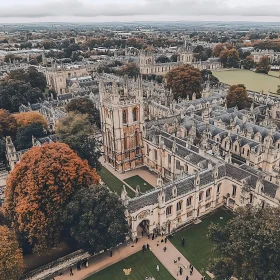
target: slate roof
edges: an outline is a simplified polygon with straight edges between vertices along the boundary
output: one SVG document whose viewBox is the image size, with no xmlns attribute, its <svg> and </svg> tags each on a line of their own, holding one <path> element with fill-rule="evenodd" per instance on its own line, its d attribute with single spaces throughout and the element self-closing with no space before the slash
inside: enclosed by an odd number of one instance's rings
<svg viewBox="0 0 280 280">
<path fill-rule="evenodd" d="M 218 166 L 218 179 L 227 176 L 239 181 L 246 180 L 251 187 L 255 188 L 258 177 L 255 175 L 247 171 L 232 165 L 232 164 L 225 163 Z M 167 202 L 172 199 L 172 186 L 176 185 L 177 189 L 177 196 L 180 196 L 189 193 L 195 189 L 194 183 L 195 175 L 191 175 L 184 178 L 173 181 L 175 182 L 168 183 L 162 187 L 165 193 L 165 201 Z M 158 200 L 158 195 L 162 188 L 157 188 L 137 197 L 128 200 L 128 211 L 133 212 L 137 211 L 146 206 L 157 204 Z M 214 179 L 212 169 L 200 171 L 200 185 L 207 185 L 212 183 Z M 264 188 L 263 192 L 274 199 L 278 186 L 268 181 L 264 180 L 263 182 Z"/>
</svg>

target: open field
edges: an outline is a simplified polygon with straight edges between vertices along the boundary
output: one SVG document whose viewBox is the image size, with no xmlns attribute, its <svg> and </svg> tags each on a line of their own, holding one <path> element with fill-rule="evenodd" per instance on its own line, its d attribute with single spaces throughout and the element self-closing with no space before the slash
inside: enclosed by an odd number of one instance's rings
<svg viewBox="0 0 280 280">
<path fill-rule="evenodd" d="M 269 73 L 269 75 L 274 76 L 278 78 L 280 78 L 280 71 L 269 71 L 268 75 Z"/>
<path fill-rule="evenodd" d="M 204 218 L 201 223 L 196 225 L 192 225 L 183 230 L 176 233 L 173 237 L 169 239 L 173 244 L 190 262 L 200 273 L 205 274 L 206 269 L 210 259 L 218 256 L 213 250 L 213 244 L 207 237 L 208 227 L 211 222 L 218 223 L 223 226 L 233 217 L 229 212 L 222 210 L 218 210 L 218 211 Z M 183 236 L 185 239 L 185 245 L 183 248 L 181 245 L 181 239 Z M 221 216 L 224 219 L 220 219 Z"/>
<path fill-rule="evenodd" d="M 137 175 L 123 180 L 134 189 L 136 189 L 136 186 L 139 185 L 140 187 L 140 191 L 143 193 L 149 190 L 153 189 L 153 186 L 151 185 L 139 176 Z"/>
<path fill-rule="evenodd" d="M 158 260 L 153 254 L 152 252 L 148 251 L 144 252 L 140 251 L 117 263 L 112 265 L 105 269 L 90 276 L 85 280 L 110 280 L 108 279 L 117 280 L 145 280 L 145 277 L 153 277 L 157 280 L 172 280 L 174 279 L 161 263 Z M 126 276 L 122 269 L 130 269 L 131 267 L 131 271 L 130 275 Z M 158 273 L 155 269 L 158 264 L 161 270 Z"/>
<path fill-rule="evenodd" d="M 278 85 L 280 85 L 280 79 L 278 78 L 263 74 L 254 73 L 254 72 L 247 70 L 224 70 L 222 71 L 213 71 L 214 76 L 215 76 L 222 82 L 226 84 L 232 85 L 239 84 L 244 84 L 248 90 L 259 92 L 263 91 L 264 93 L 268 93 L 268 91 L 270 91 L 274 93 L 276 93 L 278 88 Z"/>
</svg>

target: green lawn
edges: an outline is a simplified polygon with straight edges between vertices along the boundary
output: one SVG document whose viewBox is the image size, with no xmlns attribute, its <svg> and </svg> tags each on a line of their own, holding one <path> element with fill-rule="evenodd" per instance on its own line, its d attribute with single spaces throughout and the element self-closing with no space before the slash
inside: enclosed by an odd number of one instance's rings
<svg viewBox="0 0 280 280">
<path fill-rule="evenodd" d="M 121 195 L 122 189 L 124 184 L 123 183 L 123 182 L 116 177 L 107 169 L 106 168 L 102 166 L 100 171 L 98 171 L 98 173 L 102 180 L 112 191 L 116 191 L 118 195 Z M 135 193 L 130 189 L 127 186 L 126 189 L 129 197 L 131 197 L 131 198 L 135 197 Z"/>
<path fill-rule="evenodd" d="M 109 279 L 116 280 L 145 280 L 145 277 L 153 277 L 157 280 L 172 280 L 174 279 L 161 263 L 157 259 L 152 252 L 148 251 L 144 252 L 140 251 L 127 258 L 100 271 L 87 278 L 86 280 L 111 280 Z M 125 276 L 123 269 L 130 269 L 131 267 L 131 272 L 129 276 Z M 161 270 L 158 273 L 155 269 L 158 264 Z"/>
<path fill-rule="evenodd" d="M 138 175 L 125 179 L 124 181 L 128 184 L 134 189 L 136 189 L 136 186 L 139 185 L 140 187 L 140 191 L 144 193 L 145 192 L 154 188 L 153 186 L 148 183 L 143 179 L 139 176 Z"/>
<path fill-rule="evenodd" d="M 264 93 L 268 93 L 268 91 L 270 91 L 274 93 L 276 93 L 278 88 L 278 85 L 280 85 L 280 79 L 278 78 L 263 74 L 254 73 L 254 72 L 247 70 L 224 70 L 222 71 L 213 71 L 213 75 L 217 77 L 221 82 L 231 85 L 240 84 L 244 84 L 248 90 L 250 90 L 260 92 L 263 90 Z"/>
<path fill-rule="evenodd" d="M 206 269 L 210 259 L 218 256 L 213 250 L 213 244 L 206 236 L 208 227 L 211 222 L 218 223 L 223 226 L 232 216 L 230 213 L 222 210 L 219 210 L 211 215 L 210 215 L 203 219 L 201 223 L 196 225 L 192 225 L 189 227 L 177 233 L 173 237 L 169 239 L 173 244 L 190 262 L 199 271 L 206 276 L 205 269 Z M 185 239 L 185 245 L 183 248 L 181 245 L 181 239 L 183 236 Z M 221 216 L 224 219 L 220 219 Z"/>
<path fill-rule="evenodd" d="M 274 76 L 278 78 L 280 77 L 280 72 L 278 71 L 269 71 L 269 73 L 267 74 Z"/>
</svg>

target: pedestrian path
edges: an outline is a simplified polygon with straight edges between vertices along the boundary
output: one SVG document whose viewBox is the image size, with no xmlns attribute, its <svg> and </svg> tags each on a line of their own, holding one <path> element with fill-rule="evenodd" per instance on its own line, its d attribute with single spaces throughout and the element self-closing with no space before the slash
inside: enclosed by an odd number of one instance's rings
<svg viewBox="0 0 280 280">
<path fill-rule="evenodd" d="M 194 267 L 193 275 L 190 276 L 189 263 L 187 259 L 175 248 L 171 242 L 167 240 L 167 243 L 161 242 L 164 237 L 158 237 L 154 240 L 149 239 L 146 237 L 141 237 L 137 243 L 133 243 L 133 242 L 128 245 L 122 245 L 117 249 L 113 251 L 113 255 L 114 256 L 110 257 L 110 252 L 106 252 L 100 255 L 89 260 L 89 268 L 83 268 L 79 271 L 73 266 L 73 271 L 74 275 L 70 277 L 69 269 L 62 274 L 64 275 L 55 277 L 56 280 L 67 280 L 71 279 L 76 280 L 82 280 L 95 273 L 111 265 L 120 261 L 141 250 L 143 245 L 149 244 L 153 253 L 158 259 L 165 267 L 176 280 L 185 280 L 187 275 L 189 276 L 189 280 L 201 280 L 202 276 Z M 177 276 L 179 269 L 178 263 L 183 267 L 183 274 Z M 162 251 L 165 245 L 167 248 L 166 252 Z M 175 259 L 177 260 L 177 264 L 173 264 Z M 178 257 L 180 257 L 180 261 L 178 262 Z M 159 246 L 156 246 L 158 242 Z"/>
<path fill-rule="evenodd" d="M 152 250 L 154 254 L 158 259 L 165 267 L 176 280 L 185 280 L 187 275 L 189 276 L 189 280 L 201 280 L 202 276 L 194 267 L 193 273 L 190 277 L 190 263 L 177 249 L 168 239 L 166 243 L 161 241 L 162 238 L 157 238 L 159 242 L 159 246 L 158 247 L 156 243 L 152 248 Z M 179 274 L 179 270 L 180 266 L 184 269 L 182 275 Z M 166 251 L 165 253 L 163 249 L 166 245 Z M 180 259 L 180 261 L 178 261 L 178 256 Z M 175 260 L 178 262 L 174 263 L 174 261 Z"/>
</svg>

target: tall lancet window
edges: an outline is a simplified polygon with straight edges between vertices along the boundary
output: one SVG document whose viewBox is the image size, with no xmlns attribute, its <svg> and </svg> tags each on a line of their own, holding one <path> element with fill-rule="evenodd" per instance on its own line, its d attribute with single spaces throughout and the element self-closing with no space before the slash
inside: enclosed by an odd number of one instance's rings
<svg viewBox="0 0 280 280">
<path fill-rule="evenodd" d="M 134 108 L 132 113 L 133 115 L 133 120 L 134 122 L 137 121 L 138 109 L 136 108 Z"/>
<path fill-rule="evenodd" d="M 123 123 L 126 124 L 127 122 L 127 114 L 126 110 L 123 110 L 122 117 L 123 119 Z"/>
</svg>

